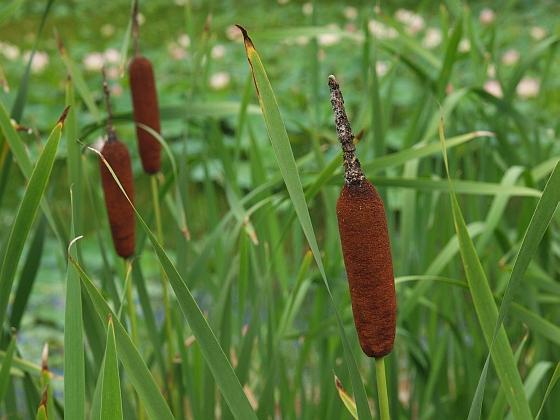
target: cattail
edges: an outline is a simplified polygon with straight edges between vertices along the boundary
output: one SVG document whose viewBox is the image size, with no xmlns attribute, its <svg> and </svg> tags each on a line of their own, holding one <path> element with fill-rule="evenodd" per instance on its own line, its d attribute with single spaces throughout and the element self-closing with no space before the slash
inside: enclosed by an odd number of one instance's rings
<svg viewBox="0 0 560 420">
<path fill-rule="evenodd" d="M 112 114 L 109 101 L 109 91 L 103 69 L 104 83 L 104 90 L 106 97 L 109 118 L 107 128 L 108 138 L 101 151 L 103 157 L 100 161 L 100 170 L 106 205 L 113 241 L 117 254 L 123 258 L 128 258 L 133 254 L 135 246 L 135 214 L 133 209 L 102 159 L 107 161 L 130 199 L 134 204 L 134 187 L 130 156 L 126 145 L 118 140 L 115 130 L 112 124 Z"/>
<path fill-rule="evenodd" d="M 365 354 L 371 357 L 383 357 L 392 351 L 396 330 L 396 297 L 390 243 L 384 207 L 382 200 L 373 185 L 365 177 L 361 169 L 359 160 L 354 155 L 355 150 L 354 139 L 346 113 L 339 85 L 335 78 L 331 75 L 328 82 L 331 93 L 331 100 L 339 142 L 341 143 L 344 156 L 345 182 L 338 200 L 336 208 L 344 261 L 348 278 L 355 324 L 361 347 Z"/>
<path fill-rule="evenodd" d="M 149 127 L 160 134 L 160 121 L 157 94 L 152 64 L 148 59 L 140 55 L 138 46 L 137 19 L 138 6 L 136 1 L 133 14 L 133 35 L 135 47 L 135 55 L 130 64 L 129 69 L 129 80 L 132 97 L 133 109 L 140 156 L 141 156 L 142 164 L 145 172 L 151 174 L 158 172 L 160 168 L 161 160 L 161 144 L 156 137 L 139 125 L 139 123 Z"/>
</svg>

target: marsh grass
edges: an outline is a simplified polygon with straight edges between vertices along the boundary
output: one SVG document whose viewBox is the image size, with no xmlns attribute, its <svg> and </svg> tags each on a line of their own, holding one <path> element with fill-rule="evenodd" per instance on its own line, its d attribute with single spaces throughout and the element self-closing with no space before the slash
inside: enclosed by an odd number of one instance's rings
<svg viewBox="0 0 560 420">
<path fill-rule="evenodd" d="M 376 364 L 361 353 L 354 328 L 334 209 L 342 181 L 342 162 L 328 98 L 327 76 L 334 73 L 343 84 L 352 127 L 364 130 L 358 153 L 364 171 L 385 200 L 395 268 L 398 310 L 395 349 L 384 359 L 391 418 L 532 418 L 555 418 L 560 392 L 555 385 L 560 357 L 558 223 L 556 211 L 560 190 L 558 127 L 558 30 L 549 18 L 559 11 L 553 4 L 525 10 L 520 2 L 510 2 L 489 19 L 476 4 L 471 10 L 458 2 L 423 2 L 418 15 L 381 8 L 384 14 L 357 5 L 355 10 L 314 2 L 311 15 L 294 2 L 273 6 L 278 12 L 251 24 L 261 5 L 243 10 L 245 2 L 217 5 L 210 29 L 205 31 L 206 10 L 196 2 L 173 6 L 174 16 L 166 26 L 153 29 L 162 40 L 143 49 L 158 76 L 164 150 L 161 173 L 151 178 L 143 174 L 135 143 L 127 80 L 114 77 L 115 123 L 133 158 L 138 227 L 135 257 L 125 266 L 112 249 L 95 154 L 75 140 L 92 147 L 105 126 L 105 112 L 99 101 L 100 74 L 86 70 L 81 59 L 94 43 L 69 40 L 67 27 L 58 31 L 64 48 L 38 42 L 51 37 L 47 22 L 64 16 L 63 6 L 51 1 L 23 25 L 35 24 L 30 50 L 53 49 L 44 72 L 32 70 L 31 59 L 0 62 L 11 90 L 0 94 L 0 214 L 1 274 L 0 417 L 30 418 L 55 411 L 55 418 L 132 418 L 351 418 L 353 409 L 362 418 L 378 417 Z M 232 23 L 244 24 L 256 46 L 248 53 L 262 98 L 259 104 L 243 45 L 222 35 Z M 129 20 L 110 22 L 118 28 L 107 38 L 112 48 L 125 52 L 113 65 L 119 72 L 126 60 Z M 27 9 L 15 0 L 0 9 L 0 26 L 13 28 Z M 51 374 L 46 406 L 40 405 L 46 379 L 41 374 L 41 348 L 49 342 L 48 366 Z M 163 310 L 160 264 L 169 282 L 169 310 Z M 40 140 L 13 127 L 10 118 L 36 129 Z M 131 340 L 131 310 L 137 315 L 138 346 Z M 147 19 L 162 11 L 141 2 L 140 9 Z M 228 71 L 230 83 L 217 88 L 215 74 Z M 516 62 L 506 60 L 502 54 L 511 49 L 522 51 Z M 67 104 L 71 106 L 63 128 L 56 121 Z M 130 2 L 118 2 L 122 16 L 130 12 Z M 530 25 L 542 27 L 544 32 L 529 36 Z M 277 16 L 291 17 L 290 24 L 276 22 Z M 420 15 L 426 25 L 416 33 Z M 53 298 L 49 289 L 65 292 Z M 335 374 L 345 392 L 336 389 Z"/>
</svg>

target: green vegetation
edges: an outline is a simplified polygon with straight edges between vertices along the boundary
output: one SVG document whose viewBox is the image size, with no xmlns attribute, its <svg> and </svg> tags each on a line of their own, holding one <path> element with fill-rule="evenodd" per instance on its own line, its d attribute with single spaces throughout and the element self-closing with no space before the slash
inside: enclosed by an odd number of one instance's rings
<svg viewBox="0 0 560 420">
<path fill-rule="evenodd" d="M 155 176 L 144 173 L 139 155 L 127 71 L 133 53 L 131 1 L 93 2 L 8 0 L 0 6 L 0 324 L 0 418 L 23 418 L 332 419 L 379 418 L 378 387 L 388 386 L 386 406 L 393 419 L 508 418 L 556 419 L 560 388 L 555 385 L 560 372 L 560 219 L 555 210 L 560 199 L 560 119 L 559 6 L 553 2 L 499 1 L 486 10 L 482 2 L 398 1 L 376 9 L 358 2 L 177 1 L 170 3 L 140 1 L 139 41 L 142 54 L 151 61 L 156 79 L 162 134 L 144 127 L 162 143 L 161 169 Z M 356 153 L 365 174 L 381 194 L 387 214 L 397 293 L 397 332 L 393 351 L 381 361 L 363 355 L 354 325 L 335 209 L 343 179 L 342 155 L 335 130 L 327 83 L 330 73 L 340 82 L 352 128 L 361 133 Z M 130 151 L 135 186 L 136 244 L 134 256 L 124 261 L 114 251 L 101 183 L 99 158 L 108 118 L 100 73 L 105 64 L 116 131 Z M 237 23 L 246 29 L 256 48 L 245 50 Z"/>
</svg>

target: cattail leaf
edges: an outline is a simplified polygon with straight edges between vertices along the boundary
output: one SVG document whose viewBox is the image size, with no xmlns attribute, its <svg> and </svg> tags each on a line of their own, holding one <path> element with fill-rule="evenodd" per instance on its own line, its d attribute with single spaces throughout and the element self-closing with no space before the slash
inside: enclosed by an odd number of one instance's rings
<svg viewBox="0 0 560 420">
<path fill-rule="evenodd" d="M 489 362 L 491 356 L 494 365 L 512 412 L 516 418 L 532 418 L 531 412 L 521 379 L 505 329 L 502 325 L 497 334 L 493 334 L 498 316 L 497 308 L 485 274 L 466 226 L 453 186 L 449 172 L 442 119 L 440 123 L 440 136 L 445 166 L 448 176 L 454 222 L 458 238 L 463 264 L 475 310 L 487 344 L 490 350 L 479 382 L 474 397 L 468 419 L 479 419 L 481 411 L 484 388 Z"/>
<path fill-rule="evenodd" d="M 35 167 L 32 172 L 26 189 L 15 219 L 7 246 L 0 276 L 0 325 L 3 325 L 7 310 L 10 295 L 14 279 L 25 242 L 29 233 L 33 221 L 44 193 L 48 180 L 53 167 L 56 154 L 60 140 L 64 119 L 67 114 L 68 108 L 67 108 L 51 133 L 39 158 Z"/>
<path fill-rule="evenodd" d="M 356 404 L 352 398 L 347 392 L 344 388 L 338 377 L 337 378 L 336 373 L 334 376 L 336 388 L 340 398 L 343 403 L 347 409 L 354 419 L 358 419 Z"/>
<path fill-rule="evenodd" d="M 134 345 L 126 330 L 91 280 L 83 270 L 77 261 L 71 258 L 71 262 L 77 271 L 87 292 L 93 303 L 98 316 L 106 330 L 108 327 L 108 319 L 107 314 L 111 314 L 114 327 L 116 347 L 119 357 L 123 366 L 146 410 L 152 418 L 165 419 L 170 420 L 174 418 L 170 410 L 145 362 Z"/>
<path fill-rule="evenodd" d="M 360 419 L 372 419 L 363 383 L 360 376 L 355 358 L 329 288 L 319 249 L 314 232 L 297 167 L 280 111 L 266 73 L 259 56 L 250 38 L 242 27 L 238 26 L 243 33 L 246 52 L 251 69 L 256 90 L 269 136 L 287 189 L 305 235 L 313 254 L 334 307 L 338 326 L 355 395 Z"/>
<path fill-rule="evenodd" d="M 500 196 L 517 196 L 540 197 L 542 193 L 538 190 L 533 188 L 518 186 L 505 186 L 501 184 L 484 182 L 453 180 L 455 194 L 491 195 Z M 388 186 L 404 188 L 410 188 L 415 190 L 436 191 L 443 191 L 448 190 L 449 186 L 448 181 L 437 181 L 421 179 L 417 178 L 413 179 L 401 178 L 371 177 L 371 182 L 377 186 Z"/>
<path fill-rule="evenodd" d="M 0 127 L 9 145 L 11 151 L 17 162 L 19 167 L 27 181 L 29 181 L 33 171 L 33 167 L 26 150 L 24 144 L 17 133 L 13 125 L 6 109 L 0 100 Z M 55 221 L 46 199 L 41 199 L 41 208 L 47 219 L 51 228 L 55 234 L 60 243 L 63 244 L 64 242 L 59 232 L 58 226 Z"/>
<path fill-rule="evenodd" d="M 120 382 L 115 337 L 114 325 L 111 314 L 109 317 L 107 332 L 107 341 L 104 362 L 101 408 L 101 418 L 105 420 L 123 420 L 123 417 Z"/>
</svg>

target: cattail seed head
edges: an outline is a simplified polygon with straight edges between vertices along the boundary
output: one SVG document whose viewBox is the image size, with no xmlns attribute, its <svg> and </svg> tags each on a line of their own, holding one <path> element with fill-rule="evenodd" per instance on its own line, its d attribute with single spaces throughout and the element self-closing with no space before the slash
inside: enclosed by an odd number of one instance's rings
<svg viewBox="0 0 560 420">
<path fill-rule="evenodd" d="M 156 137 L 137 124 L 139 123 L 148 126 L 157 133 L 161 133 L 157 94 L 153 69 L 152 65 L 147 58 L 140 56 L 136 56 L 131 62 L 129 69 L 129 79 L 132 98 L 134 117 L 136 124 L 136 130 L 140 155 L 144 171 L 150 174 L 158 172 L 160 168 L 161 160 L 161 144 Z"/>
<path fill-rule="evenodd" d="M 343 254 L 349 285 L 355 324 L 361 347 L 365 354 L 371 357 L 381 357 L 392 351 L 396 329 L 396 297 L 390 244 L 383 202 L 371 182 L 365 180 L 360 184 L 345 183 L 338 199 L 336 209 Z"/>
<path fill-rule="evenodd" d="M 355 156 L 354 136 L 351 130 L 344 106 L 344 101 L 337 81 L 333 76 L 329 76 L 329 85 L 331 92 L 331 102 L 334 114 L 338 138 L 343 151 L 344 177 L 346 182 L 342 189 L 337 203 L 336 210 L 343 254 L 349 285 L 355 324 L 361 347 L 365 354 L 371 357 L 381 357 L 387 355 L 393 348 L 396 330 L 396 296 L 390 243 L 387 224 L 383 202 L 375 188 L 362 172 L 359 160 Z"/>
<path fill-rule="evenodd" d="M 134 253 L 135 243 L 135 214 L 132 207 L 121 190 L 107 167 L 101 159 L 100 161 L 100 171 L 105 200 L 113 241 L 117 254 L 123 258 L 128 258 Z M 133 179 L 130 156 L 126 145 L 114 137 L 110 136 L 110 140 L 105 143 L 101 153 L 113 170 L 130 199 L 134 204 L 134 190 Z"/>
</svg>

